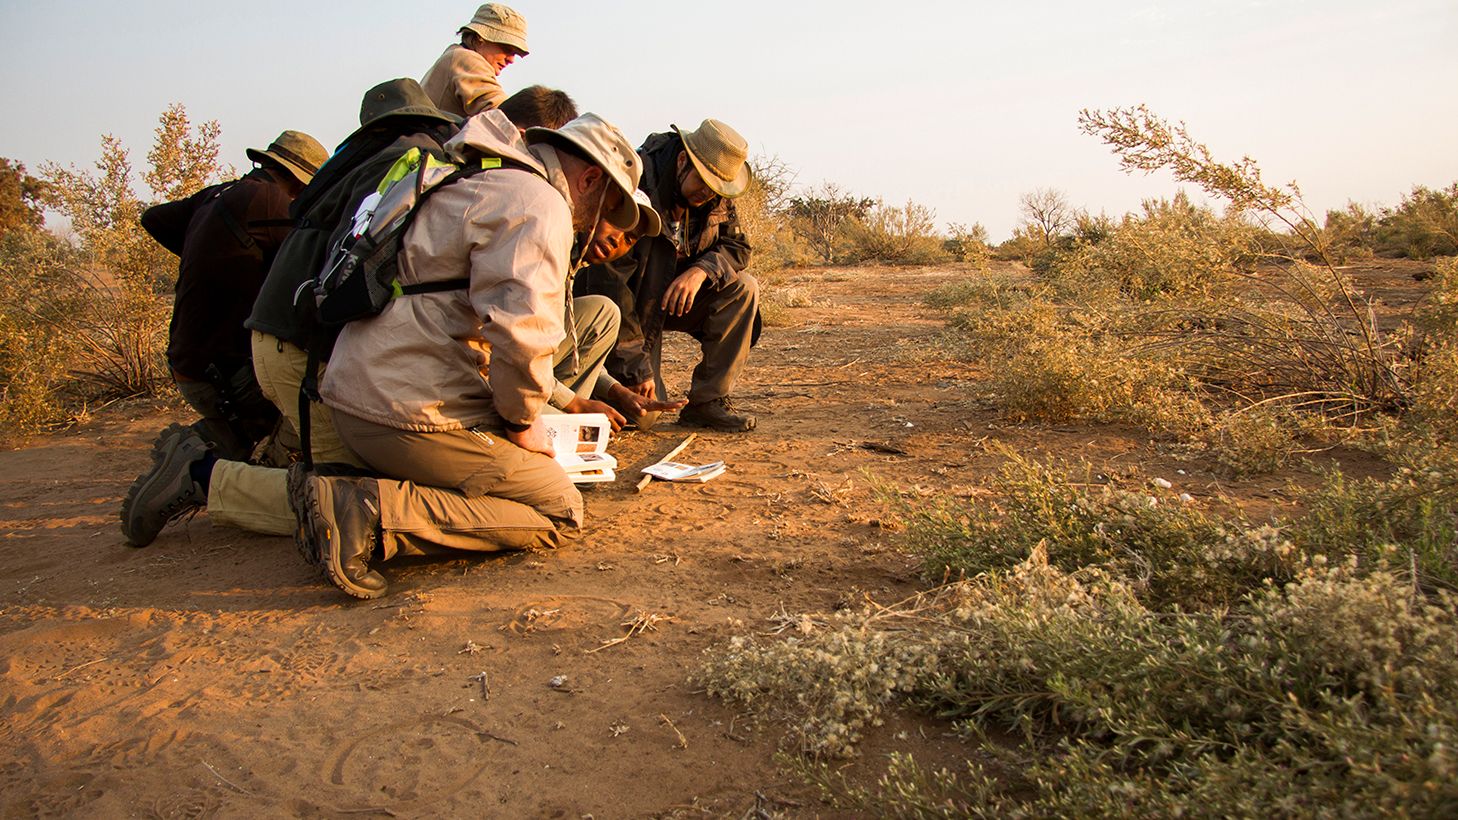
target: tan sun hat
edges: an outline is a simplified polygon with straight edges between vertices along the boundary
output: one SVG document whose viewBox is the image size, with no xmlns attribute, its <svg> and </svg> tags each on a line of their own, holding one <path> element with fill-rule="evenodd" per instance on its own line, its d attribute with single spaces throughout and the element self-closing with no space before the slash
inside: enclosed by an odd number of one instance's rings
<svg viewBox="0 0 1458 820">
<path fill-rule="evenodd" d="M 330 154 L 319 142 L 309 135 L 299 131 L 285 130 L 265 150 L 247 149 L 246 153 L 249 159 L 262 164 L 267 160 L 277 164 L 286 170 L 303 184 L 307 185 L 323 163 L 329 159 Z"/>
<path fill-rule="evenodd" d="M 527 23 L 523 16 L 510 7 L 495 3 L 488 3 L 480 6 L 470 22 L 461 28 L 458 32 L 470 30 L 486 41 L 516 48 L 524 57 L 528 53 L 527 36 Z"/>
<path fill-rule="evenodd" d="M 623 196 L 617 207 L 602 216 L 625 231 L 633 228 L 638 220 L 640 209 L 633 197 L 641 177 L 642 163 L 629 142 L 618 128 L 594 113 L 585 113 L 558 129 L 535 127 L 526 129 L 523 137 L 528 144 L 565 142 L 587 156 L 606 173 L 613 184 L 621 190 Z"/>
<path fill-rule="evenodd" d="M 642 190 L 636 190 L 632 193 L 639 210 L 638 220 L 633 231 L 640 237 L 650 237 L 659 236 L 662 232 L 662 218 L 653 207 L 649 198 Z"/>
<path fill-rule="evenodd" d="M 750 172 L 747 164 L 748 148 L 747 141 L 736 131 L 725 123 L 711 118 L 703 121 L 697 130 L 683 133 L 676 125 L 671 127 L 682 139 L 690 159 L 709 188 L 722 197 L 733 198 L 745 192 L 750 182 Z"/>
</svg>

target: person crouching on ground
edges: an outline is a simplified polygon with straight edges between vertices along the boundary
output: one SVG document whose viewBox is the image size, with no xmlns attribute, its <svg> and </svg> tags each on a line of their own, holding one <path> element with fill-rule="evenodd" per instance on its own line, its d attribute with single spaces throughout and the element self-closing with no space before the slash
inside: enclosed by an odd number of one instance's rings
<svg viewBox="0 0 1458 820">
<path fill-rule="evenodd" d="M 652 134 L 638 150 L 645 164 L 641 187 L 665 221 L 662 235 L 639 242 L 630 255 L 616 263 L 589 267 L 576 280 L 577 295 L 600 294 L 613 299 L 623 313 L 618 344 L 608 363 L 608 372 L 634 392 L 649 399 L 663 397 L 661 334 L 666 330 L 685 332 L 699 340 L 702 358 L 693 371 L 687 406 L 679 413 L 680 424 L 740 433 L 755 428 L 755 417 L 736 412 L 729 400 L 760 327 L 757 281 L 745 271 L 752 250 L 739 225 L 732 200 L 748 188 L 747 141 L 726 124 L 709 118 L 696 131 Z M 634 420 L 645 429 L 652 424 L 652 416 Z"/>
<path fill-rule="evenodd" d="M 299 519 L 300 548 L 317 559 L 327 578 L 349 595 L 376 598 L 388 588 L 385 578 L 371 566 L 399 554 L 424 554 L 453 549 L 479 551 L 551 547 L 577 535 L 584 519 L 581 495 L 555 460 L 540 417 L 554 383 L 551 360 L 562 341 L 574 233 L 590 231 L 602 215 L 619 228 L 632 229 L 640 213 L 631 196 L 641 175 L 641 162 L 616 126 L 588 113 L 557 129 L 529 129 L 524 138 L 501 112 L 489 111 L 469 119 L 446 148 L 458 162 L 496 155 L 531 169 L 503 167 L 465 178 L 434 193 L 421 207 L 405 238 L 401 255 L 401 285 L 467 278 L 468 289 L 410 295 L 392 300 L 378 316 L 348 324 L 338 338 L 321 390 L 343 442 L 382 478 L 323 476 L 290 467 L 290 503 Z"/>
</svg>

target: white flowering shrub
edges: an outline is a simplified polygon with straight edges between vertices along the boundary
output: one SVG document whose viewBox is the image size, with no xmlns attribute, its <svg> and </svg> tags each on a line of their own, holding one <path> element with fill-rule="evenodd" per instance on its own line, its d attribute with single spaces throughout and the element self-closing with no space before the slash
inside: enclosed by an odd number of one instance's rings
<svg viewBox="0 0 1458 820">
<path fill-rule="evenodd" d="M 1458 603 L 1446 593 L 1427 598 L 1390 573 L 1362 576 L 1352 566 L 1305 569 L 1289 585 L 1262 584 L 1231 609 L 1158 612 L 1147 608 L 1124 580 L 1099 569 L 1068 573 L 1050 565 L 1041 548 L 1019 566 L 951 584 L 895 609 L 870 608 L 825 630 L 788 639 L 742 639 L 708 656 L 703 675 L 710 692 L 788 719 L 804 750 L 823 756 L 850 755 L 856 738 L 895 702 L 914 704 L 960 722 L 981 753 L 997 756 L 999 766 L 925 772 L 907 755 L 896 756 L 875 789 L 854 785 L 811 762 L 804 768 L 835 804 L 878 816 L 1381 816 L 1449 816 L 1458 802 Z M 991 731 L 1021 732 L 1027 742 L 1011 747 L 992 742 Z"/>
</svg>

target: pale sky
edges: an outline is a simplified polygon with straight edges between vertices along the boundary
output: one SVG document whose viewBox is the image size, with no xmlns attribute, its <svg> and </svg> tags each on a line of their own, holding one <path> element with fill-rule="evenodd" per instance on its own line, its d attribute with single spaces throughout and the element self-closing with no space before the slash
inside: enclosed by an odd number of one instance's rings
<svg viewBox="0 0 1458 820">
<path fill-rule="evenodd" d="M 507 92 L 536 82 L 566 89 L 580 105 L 617 123 L 635 143 L 673 123 L 692 128 L 707 115 L 727 121 L 747 137 L 753 153 L 775 155 L 795 169 L 801 186 L 830 180 L 855 193 L 900 203 L 909 198 L 935 209 L 940 224 L 982 222 L 997 241 L 1007 237 L 1018 220 L 1019 194 L 1042 186 L 1061 189 L 1075 206 L 1117 215 L 1136 208 L 1143 197 L 1172 195 L 1177 186 L 1168 176 L 1126 178 L 1108 150 L 1076 129 L 1079 109 L 1146 104 L 1163 117 L 1182 121 L 1221 158 L 1255 157 L 1269 181 L 1298 180 L 1317 213 L 1346 203 L 1393 204 L 1416 183 L 1438 188 L 1458 180 L 1458 0 L 1227 0 L 1115 3 L 1092 0 L 1033 0 L 997 5 L 947 0 L 693 3 L 514 0 L 529 22 L 532 53 L 501 75 Z M 362 92 L 386 78 L 421 75 L 474 12 L 475 3 L 432 1 L 324 3 L 272 0 L 219 4 L 196 0 L 0 2 L 0 156 L 21 160 L 33 174 L 44 160 L 90 166 L 105 132 L 123 139 L 140 174 L 158 116 L 170 102 L 183 102 L 195 123 L 214 118 L 222 127 L 224 160 L 246 169 L 245 147 L 264 147 L 283 128 L 304 129 L 331 149 L 355 127 Z"/>
</svg>

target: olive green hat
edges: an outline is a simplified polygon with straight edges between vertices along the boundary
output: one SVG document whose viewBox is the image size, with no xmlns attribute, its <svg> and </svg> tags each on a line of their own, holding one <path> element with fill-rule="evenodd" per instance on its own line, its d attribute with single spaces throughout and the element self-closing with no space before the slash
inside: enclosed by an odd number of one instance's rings
<svg viewBox="0 0 1458 820">
<path fill-rule="evenodd" d="M 504 4 L 488 3 L 479 7 L 471 21 L 460 29 L 458 33 L 469 30 L 488 42 L 496 43 L 512 47 L 524 55 L 528 54 L 526 20 L 522 15 Z"/>
<path fill-rule="evenodd" d="M 319 142 L 309 135 L 299 131 L 287 130 L 281 133 L 265 150 L 247 149 L 246 154 L 250 160 L 260 163 L 271 162 L 283 168 L 303 184 L 307 185 L 323 163 L 329 159 L 329 153 Z"/>
<path fill-rule="evenodd" d="M 462 122 L 459 117 L 442 111 L 434 104 L 416 80 L 409 78 L 400 78 L 378 84 L 364 94 L 359 117 L 361 129 L 390 117 L 402 117 L 411 116 L 435 119 L 457 126 Z"/>
<path fill-rule="evenodd" d="M 671 128 L 680 135 L 690 159 L 708 187 L 717 194 L 726 198 L 735 198 L 747 190 L 751 175 L 747 164 L 748 142 L 729 125 L 714 119 L 705 119 L 695 131 L 683 132 L 676 125 Z"/>
</svg>

